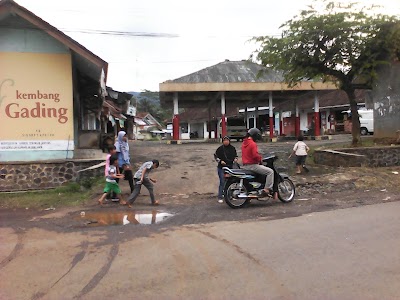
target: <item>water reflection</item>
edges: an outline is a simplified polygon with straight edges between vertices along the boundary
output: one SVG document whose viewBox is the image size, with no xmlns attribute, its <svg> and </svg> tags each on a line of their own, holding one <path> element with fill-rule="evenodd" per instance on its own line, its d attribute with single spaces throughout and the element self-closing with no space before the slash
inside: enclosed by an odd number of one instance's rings
<svg viewBox="0 0 400 300">
<path fill-rule="evenodd" d="M 109 211 L 105 212 L 86 212 L 85 214 L 78 217 L 76 219 L 84 220 L 87 222 L 85 224 L 89 226 L 99 226 L 120 225 L 136 224 L 150 225 L 159 223 L 174 215 L 164 212 L 160 212 L 155 210 L 150 212 L 137 212 L 133 211 L 127 212 L 113 212 Z"/>
</svg>

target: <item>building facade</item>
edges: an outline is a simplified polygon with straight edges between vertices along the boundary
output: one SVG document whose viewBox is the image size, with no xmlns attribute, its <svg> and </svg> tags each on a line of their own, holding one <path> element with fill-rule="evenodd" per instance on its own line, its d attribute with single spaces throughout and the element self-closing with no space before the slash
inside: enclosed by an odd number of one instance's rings
<svg viewBox="0 0 400 300">
<path fill-rule="evenodd" d="M 97 121 L 106 92 L 105 87 L 108 64 L 100 58 L 37 16 L 11 0 L 1 0 L 0 5 L 0 161 L 33 161 L 78 158 L 80 149 L 99 149 L 100 138 L 89 133 L 98 126 Z"/>
</svg>

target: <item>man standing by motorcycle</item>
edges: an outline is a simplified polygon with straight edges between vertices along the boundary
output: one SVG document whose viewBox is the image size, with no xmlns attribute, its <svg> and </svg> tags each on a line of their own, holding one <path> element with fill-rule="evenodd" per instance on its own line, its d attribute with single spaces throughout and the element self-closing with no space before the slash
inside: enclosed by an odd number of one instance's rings
<svg viewBox="0 0 400 300">
<path fill-rule="evenodd" d="M 222 144 L 216 151 L 214 155 L 215 160 L 219 163 L 217 167 L 219 180 L 218 197 L 218 202 L 223 204 L 223 190 L 225 182 L 223 167 L 227 167 L 232 168 L 234 163 L 237 163 L 238 159 L 236 150 L 234 146 L 230 144 L 230 139 L 228 136 L 224 136 Z"/>
<path fill-rule="evenodd" d="M 261 175 L 265 175 L 266 177 L 265 186 L 263 191 L 264 195 L 272 195 L 273 191 L 274 177 L 274 173 L 272 169 L 260 164 L 262 160 L 261 156 L 258 152 L 258 148 L 256 142 L 262 138 L 260 130 L 256 128 L 252 128 L 247 132 L 246 137 L 243 141 L 241 149 L 242 149 L 242 155 L 243 169 L 250 170 Z"/>
</svg>

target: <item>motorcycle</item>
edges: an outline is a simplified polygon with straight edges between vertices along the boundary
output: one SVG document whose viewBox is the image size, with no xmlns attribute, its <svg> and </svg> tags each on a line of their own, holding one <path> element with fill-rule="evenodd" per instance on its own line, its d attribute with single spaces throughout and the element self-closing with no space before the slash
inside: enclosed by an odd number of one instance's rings
<svg viewBox="0 0 400 300">
<path fill-rule="evenodd" d="M 261 201 L 269 200 L 276 193 L 277 193 L 279 200 L 285 203 L 293 201 L 295 194 L 295 186 L 294 184 L 287 174 L 280 173 L 274 168 L 274 163 L 278 158 L 275 154 L 264 158 L 263 157 L 262 164 L 270 168 L 274 171 L 274 183 L 272 193 L 267 195 L 263 193 L 265 182 L 265 175 L 261 175 L 249 170 L 241 169 L 231 169 L 223 166 L 224 174 L 226 180 L 224 188 L 224 198 L 226 203 L 232 208 L 241 208 L 245 206 L 253 199 Z"/>
</svg>

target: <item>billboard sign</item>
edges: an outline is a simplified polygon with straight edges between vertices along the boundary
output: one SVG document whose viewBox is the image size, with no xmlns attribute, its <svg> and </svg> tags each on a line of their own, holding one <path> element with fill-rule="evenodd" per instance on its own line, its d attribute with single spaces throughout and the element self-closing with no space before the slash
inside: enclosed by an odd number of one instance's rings
<svg viewBox="0 0 400 300">
<path fill-rule="evenodd" d="M 71 54 L 24 53 L 0 52 L 0 151 L 47 150 L 74 150 L 73 121 L 73 95 L 71 61 Z"/>
</svg>

